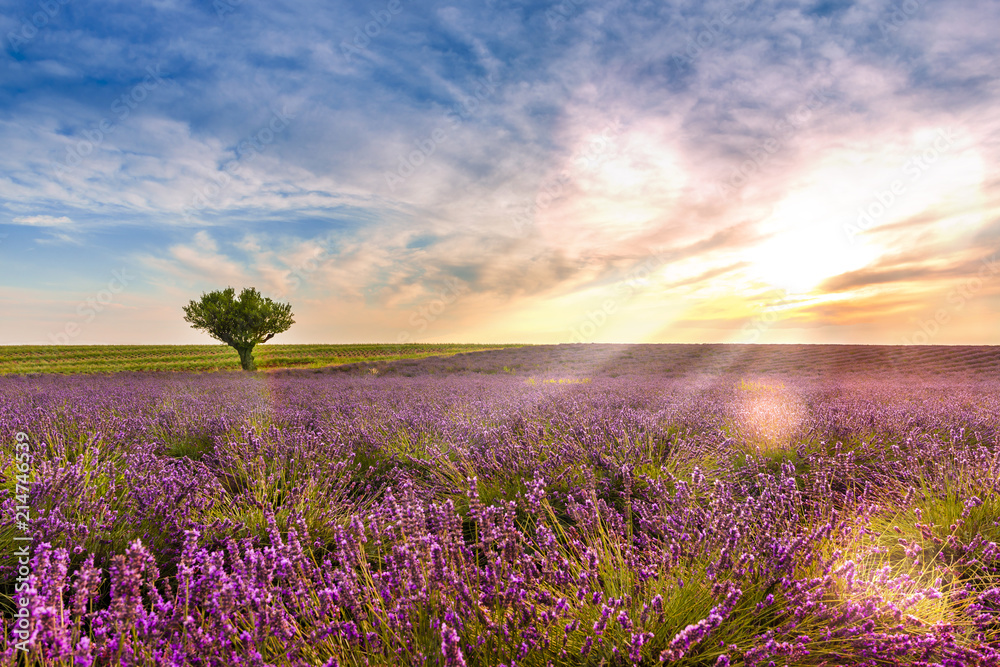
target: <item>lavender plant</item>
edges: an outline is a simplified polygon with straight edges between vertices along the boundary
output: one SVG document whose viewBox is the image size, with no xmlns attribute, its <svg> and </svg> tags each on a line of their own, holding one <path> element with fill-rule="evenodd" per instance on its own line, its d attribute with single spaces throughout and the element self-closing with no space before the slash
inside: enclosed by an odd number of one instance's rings
<svg viewBox="0 0 1000 667">
<path fill-rule="evenodd" d="M 996 383 L 963 376 L 929 379 L 906 387 L 862 373 L 816 380 L 793 374 L 748 378 L 738 373 L 678 376 L 615 370 L 585 378 L 523 371 L 387 374 L 130 374 L 0 379 L 0 540 L 13 536 L 13 434 L 24 430 L 38 443 L 32 491 L 29 664 L 46 665 L 747 665 L 1000 665 L 1000 408 Z M 17 659 L 11 621 L 14 569 L 5 561 L 0 576 L 4 620 L 0 650 L 6 665 Z"/>
</svg>

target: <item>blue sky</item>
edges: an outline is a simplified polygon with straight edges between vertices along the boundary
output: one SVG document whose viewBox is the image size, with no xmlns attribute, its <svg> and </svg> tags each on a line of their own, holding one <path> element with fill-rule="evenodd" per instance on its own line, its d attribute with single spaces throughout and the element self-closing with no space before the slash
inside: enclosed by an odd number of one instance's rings
<svg viewBox="0 0 1000 667">
<path fill-rule="evenodd" d="M 207 290 L 251 285 L 293 305 L 298 323 L 274 342 L 516 341 L 998 343 L 1000 294 L 1000 117 L 996 34 L 1000 34 L 1000 4 L 862 1 L 580 2 L 260 2 L 253 0 L 102 2 L 2 2 L 3 80 L 0 99 L 0 299 L 6 312 L 0 343 L 210 343 L 184 322 L 180 307 Z"/>
</svg>

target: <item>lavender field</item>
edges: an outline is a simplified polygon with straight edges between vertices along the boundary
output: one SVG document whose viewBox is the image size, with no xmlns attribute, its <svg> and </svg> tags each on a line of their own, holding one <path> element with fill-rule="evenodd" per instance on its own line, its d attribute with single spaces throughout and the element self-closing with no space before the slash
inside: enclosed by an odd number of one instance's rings
<svg viewBox="0 0 1000 667">
<path fill-rule="evenodd" d="M 0 377 L 0 540 L 13 552 L 17 432 L 29 434 L 34 454 L 31 491 L 30 660 L 38 665 L 503 665 L 507 667 L 561 665 L 1000 665 L 1000 378 L 993 348 L 884 348 L 595 345 L 521 348 L 429 359 L 275 373 L 135 374 Z M 0 661 L 16 664 L 12 614 L 17 572 L 8 558 L 0 571 L 4 624 Z"/>
</svg>

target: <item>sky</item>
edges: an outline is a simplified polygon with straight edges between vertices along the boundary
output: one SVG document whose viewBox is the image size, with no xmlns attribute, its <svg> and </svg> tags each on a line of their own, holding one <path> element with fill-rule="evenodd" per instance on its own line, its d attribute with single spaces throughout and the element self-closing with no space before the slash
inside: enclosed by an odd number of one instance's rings
<svg viewBox="0 0 1000 667">
<path fill-rule="evenodd" d="M 418 342 L 660 342 L 943 344 L 1000 344 L 1000 57 L 1000 2 L 983 1 L 787 0 L 477 2 L 216 0 L 104 2 L 0 0 L 0 143 L 0 344 L 186 344 L 215 342 L 183 321 L 182 306 L 214 289 L 251 287 L 293 306 L 296 324 L 273 343 Z"/>
</svg>

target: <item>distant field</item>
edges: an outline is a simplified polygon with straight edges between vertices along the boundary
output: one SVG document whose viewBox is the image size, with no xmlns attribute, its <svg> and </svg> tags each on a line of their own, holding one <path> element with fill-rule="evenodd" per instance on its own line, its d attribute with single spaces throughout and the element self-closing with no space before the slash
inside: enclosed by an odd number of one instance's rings
<svg viewBox="0 0 1000 667">
<path fill-rule="evenodd" d="M 254 358 L 260 370 L 336 368 L 336 372 L 365 373 L 376 363 L 380 374 L 421 375 L 428 373 L 463 373 L 585 377 L 595 375 L 635 374 L 674 377 L 696 374 L 719 374 L 772 375 L 825 378 L 861 372 L 929 376 L 968 374 L 984 377 L 1000 377 L 1000 346 L 874 346 L 852 345 L 595 344 L 568 345 L 429 344 L 267 345 L 257 347 Z M 0 375 L 34 373 L 85 373 L 129 371 L 214 371 L 239 369 L 238 355 L 230 348 L 221 344 L 193 346 L 0 346 Z"/>
<path fill-rule="evenodd" d="M 911 377 L 983 379 L 1000 378 L 1000 346 L 912 346 L 760 344 L 565 344 L 561 345 L 533 345 L 485 351 L 442 359 L 402 359 L 377 363 L 379 375 L 417 376 L 431 374 L 504 374 L 540 378 L 580 378 L 640 375 L 674 378 L 701 376 L 729 376 L 821 379 L 825 381 L 862 374 L 878 374 L 904 384 Z M 330 371 L 338 373 L 363 374 L 369 371 L 368 366 L 342 366 Z"/>
<path fill-rule="evenodd" d="M 0 374 L 55 373 L 86 373 L 132 371 L 203 371 L 240 370 L 239 357 L 231 347 L 220 345 L 57 346 L 0 346 Z M 259 369 L 289 368 L 316 368 L 342 364 L 419 358 L 517 346 L 510 345 L 451 344 L 351 344 L 347 345 L 259 345 L 255 351 L 255 360 Z"/>
</svg>

